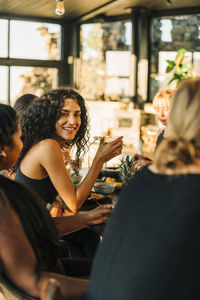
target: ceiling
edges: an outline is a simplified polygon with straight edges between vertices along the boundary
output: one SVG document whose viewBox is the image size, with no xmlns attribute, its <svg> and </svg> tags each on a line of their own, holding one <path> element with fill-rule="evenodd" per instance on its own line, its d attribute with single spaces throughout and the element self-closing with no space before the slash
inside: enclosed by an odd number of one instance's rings
<svg viewBox="0 0 200 300">
<path fill-rule="evenodd" d="M 55 10 L 56 0 L 0 0 L 0 16 L 32 17 L 54 19 L 63 21 L 68 19 L 68 21 L 73 20 L 85 21 L 91 18 L 93 18 L 99 15 L 109 16 L 107 17 L 121 15 L 132 13 L 130 8 L 137 7 L 141 7 L 146 9 L 152 11 L 179 9 L 195 8 L 200 11 L 200 0 L 64 0 L 65 6 L 66 11 L 64 15 L 60 17 L 55 14 Z"/>
</svg>

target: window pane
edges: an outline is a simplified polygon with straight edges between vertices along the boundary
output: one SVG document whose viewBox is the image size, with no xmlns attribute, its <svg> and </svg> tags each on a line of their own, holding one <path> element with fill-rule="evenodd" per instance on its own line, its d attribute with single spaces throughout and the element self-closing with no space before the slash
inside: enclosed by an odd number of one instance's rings
<svg viewBox="0 0 200 300">
<path fill-rule="evenodd" d="M 57 24 L 43 23 L 36 22 L 18 21 L 14 21 L 10 20 L 10 57 L 15 58 L 33 59 L 50 60 L 60 60 L 61 56 L 60 57 L 61 45 L 61 26 Z"/>
<path fill-rule="evenodd" d="M 200 40 L 200 14 L 196 14 L 192 15 L 185 15 L 155 18 L 152 19 L 151 28 L 151 51 L 150 74 L 150 98 L 152 99 L 155 94 L 159 89 L 168 88 L 174 88 L 173 84 L 169 86 L 168 83 L 170 74 L 166 74 L 166 60 L 174 60 L 178 49 L 183 48 L 187 49 L 186 58 L 186 63 L 187 67 L 192 67 L 196 76 L 199 76 L 199 62 Z"/>
<path fill-rule="evenodd" d="M 108 23 L 103 23 L 83 24 L 81 27 L 81 51 L 80 56 L 81 60 L 80 71 L 75 74 L 80 74 L 80 78 L 77 78 L 78 86 L 81 93 L 87 98 L 85 99 L 119 100 L 125 98 L 130 97 L 130 86 L 129 82 L 130 72 L 131 46 L 131 39 L 132 31 L 131 22 L 112 22 Z"/>
<path fill-rule="evenodd" d="M 8 57 L 8 20 L 0 19 L 0 57 Z"/>
<path fill-rule="evenodd" d="M 106 86 L 105 93 L 114 99 L 111 100 L 120 100 L 120 99 L 118 95 L 121 95 L 125 97 L 128 97 L 129 93 L 129 87 L 130 89 L 129 83 L 129 79 L 125 78 L 110 78 L 106 79 Z"/>
<path fill-rule="evenodd" d="M 58 85 L 58 70 L 54 68 L 27 67 L 11 67 L 10 71 L 11 83 L 11 87 L 10 91 L 11 95 L 11 104 L 14 104 L 15 100 L 20 96 L 26 93 L 30 93 L 34 94 L 40 97 L 43 93 L 52 88 L 56 88 Z"/>
<path fill-rule="evenodd" d="M 0 66 L 0 102 L 3 103 L 8 103 L 8 67 L 4 66 Z"/>
</svg>

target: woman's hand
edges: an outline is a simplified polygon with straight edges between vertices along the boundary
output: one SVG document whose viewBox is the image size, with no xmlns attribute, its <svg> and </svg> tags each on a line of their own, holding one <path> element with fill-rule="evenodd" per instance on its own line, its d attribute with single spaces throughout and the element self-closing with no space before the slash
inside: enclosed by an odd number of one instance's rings
<svg viewBox="0 0 200 300">
<path fill-rule="evenodd" d="M 144 156 L 139 154 L 134 154 L 133 158 L 136 162 L 137 166 L 137 170 L 138 170 L 144 166 L 146 165 L 150 165 L 152 162 L 152 160 L 147 157 Z"/>
<path fill-rule="evenodd" d="M 88 219 L 88 225 L 95 225 L 106 222 L 109 218 L 111 214 L 114 207 L 112 204 L 104 204 L 106 205 L 101 205 L 94 209 L 91 209 L 93 210 L 87 212 L 89 218 Z"/>
<path fill-rule="evenodd" d="M 59 217 L 63 215 L 63 205 L 61 201 L 57 199 L 55 199 L 51 206 L 49 211 L 52 218 L 53 217 Z"/>
<path fill-rule="evenodd" d="M 98 149 L 95 156 L 95 159 L 99 160 L 103 163 L 104 163 L 110 160 L 121 153 L 123 145 L 123 137 L 121 136 L 113 141 L 105 144 L 104 140 L 104 136 L 100 141 L 99 147 Z"/>
<path fill-rule="evenodd" d="M 92 166 L 91 166 L 89 171 L 86 176 L 80 184 L 76 190 L 76 195 L 79 200 L 79 206 L 74 210 L 79 210 L 82 205 L 89 195 L 102 168 L 104 163 L 108 161 L 114 157 L 120 154 L 122 150 L 122 141 L 123 137 L 120 137 L 115 140 L 105 145 L 104 138 L 100 139 L 100 144 L 92 163 Z M 97 222 L 97 224 L 99 223 L 101 222 Z"/>
</svg>

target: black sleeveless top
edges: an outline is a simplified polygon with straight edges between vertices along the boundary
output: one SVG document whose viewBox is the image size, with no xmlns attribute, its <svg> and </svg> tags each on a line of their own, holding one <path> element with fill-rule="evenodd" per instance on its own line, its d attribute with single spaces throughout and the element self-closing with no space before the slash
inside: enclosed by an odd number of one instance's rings
<svg viewBox="0 0 200 300">
<path fill-rule="evenodd" d="M 44 200 L 45 200 L 46 204 L 48 203 L 52 204 L 58 194 L 56 190 L 49 177 L 49 176 L 43 179 L 33 179 L 25 175 L 21 172 L 20 168 L 18 168 L 16 175 L 14 180 L 23 184 L 27 186 L 35 192 Z"/>
</svg>

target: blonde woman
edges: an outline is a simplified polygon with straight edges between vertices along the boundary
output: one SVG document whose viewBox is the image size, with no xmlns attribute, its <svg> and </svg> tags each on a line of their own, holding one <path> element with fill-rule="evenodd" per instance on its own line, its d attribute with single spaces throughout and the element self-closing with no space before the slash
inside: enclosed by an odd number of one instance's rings
<svg viewBox="0 0 200 300">
<path fill-rule="evenodd" d="M 155 96 L 153 100 L 153 105 L 156 115 L 157 120 L 160 128 L 158 137 L 156 143 L 156 148 L 162 140 L 165 135 L 165 127 L 166 127 L 169 114 L 172 100 L 172 95 L 173 97 L 174 90 L 170 89 L 166 89 L 164 90 L 160 90 Z"/>
<path fill-rule="evenodd" d="M 174 90 L 170 89 L 164 89 L 166 90 L 161 90 L 157 93 L 153 99 L 153 105 L 158 123 L 159 127 L 158 136 L 157 135 L 156 145 L 155 150 L 165 136 L 165 129 L 166 127 L 169 114 L 172 100 L 172 95 L 173 97 Z M 145 157 L 142 155 L 136 154 L 135 153 L 134 158 L 137 162 L 138 169 L 139 169 L 145 165 L 149 165 L 151 163 L 151 159 L 147 158 L 149 157 Z"/>
<path fill-rule="evenodd" d="M 137 300 L 141 299 L 146 300 L 195 300 L 200 299 L 200 266 L 199 262 L 200 244 L 200 157 L 200 80 L 189 80 L 183 82 L 173 96 L 172 106 L 167 126 L 167 136 L 157 148 L 153 165 L 145 167 L 135 175 L 121 194 L 117 205 L 104 233 L 104 237 L 94 263 L 91 281 L 86 300 L 114 299 L 119 300 Z"/>
</svg>

